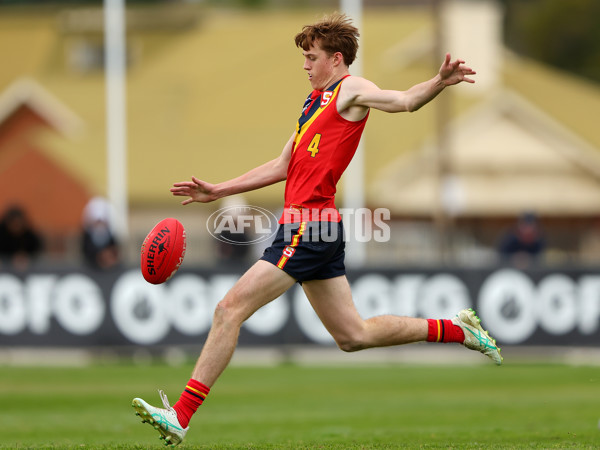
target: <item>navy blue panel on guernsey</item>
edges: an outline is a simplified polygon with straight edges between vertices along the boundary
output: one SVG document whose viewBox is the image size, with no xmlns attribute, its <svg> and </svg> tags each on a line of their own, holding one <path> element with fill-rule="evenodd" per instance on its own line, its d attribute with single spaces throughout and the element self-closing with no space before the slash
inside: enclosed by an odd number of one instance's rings
<svg viewBox="0 0 600 450">
<path fill-rule="evenodd" d="M 321 103 L 320 99 L 322 94 L 322 93 L 313 97 L 313 94 L 320 92 L 318 91 L 312 91 L 307 98 L 303 106 L 302 113 L 298 121 L 298 126 L 297 133 L 300 133 L 304 124 L 310 119 L 319 108 Z M 343 79 L 342 78 L 324 91 L 322 92 L 328 91 L 332 92 Z M 310 105 L 310 109 L 306 110 Z"/>
</svg>

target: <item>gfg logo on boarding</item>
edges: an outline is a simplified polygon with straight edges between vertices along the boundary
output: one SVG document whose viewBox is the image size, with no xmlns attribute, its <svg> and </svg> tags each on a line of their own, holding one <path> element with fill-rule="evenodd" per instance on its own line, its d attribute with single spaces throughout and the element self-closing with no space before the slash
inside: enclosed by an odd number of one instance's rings
<svg viewBox="0 0 600 450">
<path fill-rule="evenodd" d="M 246 205 L 242 206 L 232 206 L 221 208 L 210 215 L 207 221 L 207 230 L 212 236 L 222 242 L 237 245 L 248 245 L 255 244 L 269 240 L 274 236 L 277 230 L 278 219 L 273 213 L 264 208 L 255 206 Z"/>
</svg>

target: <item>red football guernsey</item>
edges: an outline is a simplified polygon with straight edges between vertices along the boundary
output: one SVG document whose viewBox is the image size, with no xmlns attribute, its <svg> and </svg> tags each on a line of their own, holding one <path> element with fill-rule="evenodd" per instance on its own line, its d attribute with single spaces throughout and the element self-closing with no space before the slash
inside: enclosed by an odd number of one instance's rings
<svg viewBox="0 0 600 450">
<path fill-rule="evenodd" d="M 324 91 L 314 90 L 307 98 L 296 126 L 296 134 L 287 173 L 284 210 L 279 222 L 279 224 L 321 220 L 335 222 L 339 222 L 341 218 L 335 206 L 336 185 L 355 153 L 368 117 L 368 113 L 362 120 L 355 122 L 344 119 L 337 111 L 336 100 L 344 77 Z"/>
</svg>

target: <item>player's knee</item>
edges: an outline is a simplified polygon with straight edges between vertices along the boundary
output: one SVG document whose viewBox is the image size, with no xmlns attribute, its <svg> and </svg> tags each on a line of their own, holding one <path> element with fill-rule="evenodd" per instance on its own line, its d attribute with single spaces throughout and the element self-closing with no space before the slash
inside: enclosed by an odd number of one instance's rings
<svg viewBox="0 0 600 450">
<path fill-rule="evenodd" d="M 213 324 L 217 324 L 225 320 L 227 316 L 228 312 L 228 305 L 223 301 L 225 300 L 221 300 L 216 306 L 214 311 L 213 318 Z"/>
<path fill-rule="evenodd" d="M 218 303 L 215 309 L 214 314 L 213 323 L 222 325 L 239 323 L 240 326 L 244 319 L 240 319 L 240 315 L 238 309 L 235 305 L 235 302 L 230 299 L 231 298 L 226 297 Z"/>
<path fill-rule="evenodd" d="M 361 343 L 353 341 L 339 341 L 341 342 L 337 342 L 338 347 L 343 351 L 346 352 L 355 352 L 363 349 L 364 348 L 361 344 Z"/>
<path fill-rule="evenodd" d="M 337 344 L 340 349 L 345 352 L 355 352 L 366 348 L 364 342 L 362 338 L 358 333 L 353 335 L 349 335 L 339 336 L 335 338 Z"/>
</svg>

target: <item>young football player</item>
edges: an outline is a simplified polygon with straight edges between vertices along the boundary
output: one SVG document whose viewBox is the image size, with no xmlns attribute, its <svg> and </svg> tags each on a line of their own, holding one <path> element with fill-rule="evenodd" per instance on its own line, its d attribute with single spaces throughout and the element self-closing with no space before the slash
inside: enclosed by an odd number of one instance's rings
<svg viewBox="0 0 600 450">
<path fill-rule="evenodd" d="M 343 351 L 350 352 L 375 347 L 390 346 L 425 341 L 458 343 L 487 355 L 498 365 L 502 359 L 494 340 L 484 331 L 472 310 L 463 310 L 451 321 L 384 315 L 364 320 L 357 312 L 345 274 L 343 225 L 334 202 L 337 183 L 355 153 L 371 108 L 392 113 L 416 111 L 450 86 L 463 82 L 472 83 L 475 72 L 459 59 L 454 60 L 447 54 L 437 74 L 431 79 L 416 85 L 405 91 L 383 90 L 367 79 L 349 75 L 349 67 L 356 57 L 359 33 L 346 15 L 334 14 L 302 29 L 295 37 L 296 46 L 302 50 L 304 66 L 312 91 L 305 101 L 294 131 L 278 157 L 236 178 L 217 184 L 212 184 L 194 177 L 189 181 L 175 183 L 171 191 L 173 195 L 187 197 L 181 204 L 204 203 L 285 181 L 285 203 L 279 230 L 272 244 L 260 258 L 237 282 L 216 307 L 212 326 L 192 374 L 177 402 L 171 407 L 164 393 L 160 391 L 164 408 L 155 407 L 139 398 L 133 399 L 133 406 L 144 422 L 150 423 L 168 443 L 176 445 L 185 438 L 190 420 L 230 361 L 237 343 L 240 326 L 257 310 L 278 297 L 298 281 L 321 321 Z"/>
</svg>

